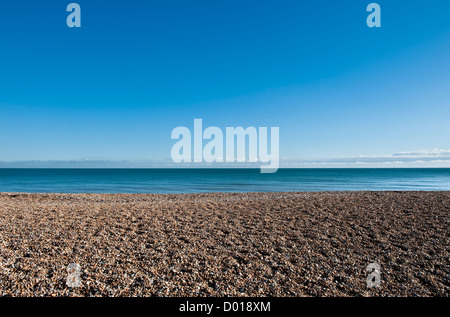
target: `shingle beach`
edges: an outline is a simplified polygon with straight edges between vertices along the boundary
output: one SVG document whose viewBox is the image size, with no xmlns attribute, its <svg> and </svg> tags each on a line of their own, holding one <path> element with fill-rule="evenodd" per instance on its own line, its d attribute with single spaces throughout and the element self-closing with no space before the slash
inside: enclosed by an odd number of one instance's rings
<svg viewBox="0 0 450 317">
<path fill-rule="evenodd" d="M 0 193 L 0 296 L 450 296 L 450 192 L 301 192 L 297 193 L 226 193 L 165 195 L 149 194 L 40 194 Z M 369 288 L 366 283 L 367 265 L 377 262 L 381 268 L 381 284 L 379 288 Z M 80 287 L 68 287 L 67 282 L 67 266 L 72 263 L 79 264 L 80 270 Z"/>
</svg>

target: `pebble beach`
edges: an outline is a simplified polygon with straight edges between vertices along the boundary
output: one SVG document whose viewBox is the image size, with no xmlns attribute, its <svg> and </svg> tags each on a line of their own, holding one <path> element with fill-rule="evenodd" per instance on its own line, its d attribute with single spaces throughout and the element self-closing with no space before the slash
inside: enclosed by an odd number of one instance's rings
<svg viewBox="0 0 450 317">
<path fill-rule="evenodd" d="M 310 192 L 264 193 L 158 194 L 44 194 L 0 193 L 0 296 L 238 296 L 450 296 L 450 192 L 389 192 Z M 381 276 L 380 287 L 367 287 L 367 266 L 371 263 L 379 263 Z M 68 285 L 68 268 L 70 264 L 79 266 L 79 286 Z"/>
</svg>

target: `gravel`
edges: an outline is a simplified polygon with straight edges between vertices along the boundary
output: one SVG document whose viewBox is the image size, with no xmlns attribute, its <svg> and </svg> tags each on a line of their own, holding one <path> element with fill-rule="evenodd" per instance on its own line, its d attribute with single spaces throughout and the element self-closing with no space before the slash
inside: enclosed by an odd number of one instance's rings
<svg viewBox="0 0 450 317">
<path fill-rule="evenodd" d="M 300 192 L 296 193 L 225 193 L 169 195 L 143 194 L 44 194 L 0 193 L 0 296 L 450 296 L 449 231 L 450 192 Z M 367 267 L 371 262 L 381 265 L 381 283 L 379 288 L 369 288 L 366 283 Z M 71 274 L 77 274 L 78 284 Z"/>
</svg>

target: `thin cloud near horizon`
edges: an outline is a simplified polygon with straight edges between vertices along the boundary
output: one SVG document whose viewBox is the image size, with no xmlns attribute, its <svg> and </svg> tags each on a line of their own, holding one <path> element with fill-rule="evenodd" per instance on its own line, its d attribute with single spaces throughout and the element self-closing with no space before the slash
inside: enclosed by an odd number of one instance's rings
<svg viewBox="0 0 450 317">
<path fill-rule="evenodd" d="M 437 149 L 423 150 L 403 152 L 397 152 L 390 155 L 380 156 L 368 156 L 333 158 L 304 158 L 292 159 L 284 157 L 280 159 L 280 168 L 297 168 L 354 167 L 450 167 L 450 150 Z M 87 168 L 140 168 L 154 168 L 159 167 L 163 168 L 190 167 L 252 167 L 260 162 L 250 163 L 200 163 L 174 163 L 170 159 L 162 160 L 106 160 L 84 159 L 76 159 L 72 160 L 46 160 L 6 161 L 0 161 L 0 168 L 72 168 L 70 167 Z"/>
</svg>

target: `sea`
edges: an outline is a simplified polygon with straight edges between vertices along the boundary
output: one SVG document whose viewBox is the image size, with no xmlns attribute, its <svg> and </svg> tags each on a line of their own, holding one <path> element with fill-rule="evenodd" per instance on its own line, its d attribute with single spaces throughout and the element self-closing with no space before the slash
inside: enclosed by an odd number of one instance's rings
<svg viewBox="0 0 450 317">
<path fill-rule="evenodd" d="M 215 168 L 188 168 L 184 169 L 178 168 L 165 169 L 159 168 L 148 169 L 140 168 L 136 169 L 76 168 L 71 169 L 49 168 L 32 169 L 28 168 L 5 168 L 0 170 L 0 192 L 47 193 L 192 193 L 215 192 L 278 192 L 301 191 L 450 191 L 450 168 L 353 168 L 321 169 L 317 168 L 307 169 L 279 169 L 276 173 L 270 174 L 260 173 L 260 169 L 230 168 L 219 169 Z"/>
</svg>

